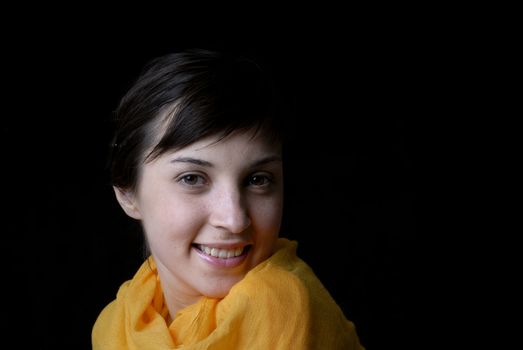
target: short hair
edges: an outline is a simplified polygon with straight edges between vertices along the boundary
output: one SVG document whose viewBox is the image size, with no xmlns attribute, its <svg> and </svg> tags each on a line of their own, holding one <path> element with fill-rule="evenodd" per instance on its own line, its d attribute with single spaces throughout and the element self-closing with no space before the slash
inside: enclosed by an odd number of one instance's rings
<svg viewBox="0 0 523 350">
<path fill-rule="evenodd" d="M 236 131 L 254 130 L 256 135 L 260 133 L 275 142 L 283 143 L 283 130 L 273 82 L 259 64 L 252 59 L 238 55 L 201 49 L 190 49 L 155 58 L 146 65 L 136 81 L 121 100 L 115 114 L 115 130 L 109 162 L 112 184 L 120 188 L 136 190 L 141 165 L 158 157 L 168 151 L 180 149 L 206 137 L 216 135 L 223 138 Z"/>
</svg>

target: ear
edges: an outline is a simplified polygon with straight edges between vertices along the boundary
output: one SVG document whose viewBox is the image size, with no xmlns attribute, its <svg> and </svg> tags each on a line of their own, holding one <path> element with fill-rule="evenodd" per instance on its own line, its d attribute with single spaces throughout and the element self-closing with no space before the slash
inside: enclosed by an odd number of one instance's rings
<svg viewBox="0 0 523 350">
<path fill-rule="evenodd" d="M 122 208 L 126 214 L 132 218 L 139 220 L 142 218 L 137 203 L 135 195 L 132 191 L 123 189 L 113 186 L 113 189 L 115 193 L 117 200 Z"/>
</svg>

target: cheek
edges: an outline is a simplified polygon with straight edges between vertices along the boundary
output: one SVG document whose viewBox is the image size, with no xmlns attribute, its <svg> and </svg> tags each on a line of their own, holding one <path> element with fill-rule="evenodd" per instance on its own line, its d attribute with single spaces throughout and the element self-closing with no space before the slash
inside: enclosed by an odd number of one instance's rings
<svg viewBox="0 0 523 350">
<path fill-rule="evenodd" d="M 255 204 L 252 211 L 251 218 L 253 222 L 256 226 L 258 231 L 260 231 L 268 235 L 270 235 L 278 232 L 281 224 L 282 217 L 283 201 L 279 198 L 275 198 L 270 200 Z"/>
<path fill-rule="evenodd" d="M 182 244 L 186 241 L 191 241 L 197 233 L 204 219 L 203 209 L 196 206 L 191 205 L 190 201 L 175 200 L 174 197 L 169 200 L 156 201 L 154 206 L 150 206 L 143 218 L 142 223 L 148 239 L 151 245 L 158 245 L 165 244 L 170 246 L 175 245 Z"/>
</svg>

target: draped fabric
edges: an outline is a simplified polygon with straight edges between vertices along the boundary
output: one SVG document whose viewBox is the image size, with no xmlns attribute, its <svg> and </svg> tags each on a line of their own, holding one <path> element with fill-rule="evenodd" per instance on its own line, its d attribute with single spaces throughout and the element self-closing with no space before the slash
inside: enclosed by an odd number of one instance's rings
<svg viewBox="0 0 523 350">
<path fill-rule="evenodd" d="M 106 306 L 99 316 L 93 328 L 92 337 L 93 350 L 202 349 L 224 350 L 239 349 L 259 350 L 276 349 L 304 349 L 341 350 L 362 349 L 353 323 L 349 321 L 307 264 L 296 256 L 297 242 L 279 238 L 277 250 L 271 257 L 254 268 L 221 299 L 203 298 L 198 302 L 179 311 L 171 323 L 167 324 L 169 313 L 164 301 L 155 264 L 152 257 L 145 261 L 131 280 L 122 284 L 115 300 Z"/>
</svg>

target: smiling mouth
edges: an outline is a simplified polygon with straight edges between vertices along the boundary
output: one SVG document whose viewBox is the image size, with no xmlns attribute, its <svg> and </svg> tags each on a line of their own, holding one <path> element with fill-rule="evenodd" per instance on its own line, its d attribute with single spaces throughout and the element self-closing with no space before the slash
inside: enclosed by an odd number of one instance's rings
<svg viewBox="0 0 523 350">
<path fill-rule="evenodd" d="M 237 257 L 247 253 L 251 246 L 250 245 L 236 248 L 232 249 L 224 249 L 206 246 L 201 244 L 193 244 L 194 247 L 202 253 L 209 256 L 222 259 L 228 259 Z"/>
</svg>

